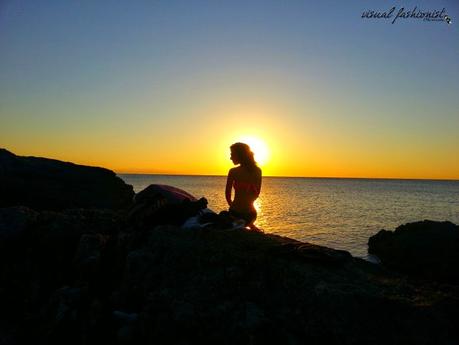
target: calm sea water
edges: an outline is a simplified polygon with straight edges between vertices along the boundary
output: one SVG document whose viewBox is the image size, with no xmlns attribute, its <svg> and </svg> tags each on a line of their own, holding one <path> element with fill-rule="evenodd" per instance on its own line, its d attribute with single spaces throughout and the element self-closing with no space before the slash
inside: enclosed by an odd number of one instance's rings
<svg viewBox="0 0 459 345">
<path fill-rule="evenodd" d="M 427 219 L 440 221 L 447 220 L 459 224 L 459 181 L 404 180 L 359 179 L 298 178 L 264 177 L 261 194 L 255 205 L 258 211 L 256 225 L 268 232 L 337 249 L 343 249 L 358 257 L 367 258 L 367 239 L 381 229 L 391 230 L 404 223 Z M 198 198 L 203 196 L 207 198 L 210 208 L 216 212 L 227 209 L 224 193 L 226 177 L 218 176 L 137 175 L 128 174 L 118 175 L 127 183 L 132 185 L 137 192 L 153 183 L 171 185 L 185 190 Z"/>
</svg>

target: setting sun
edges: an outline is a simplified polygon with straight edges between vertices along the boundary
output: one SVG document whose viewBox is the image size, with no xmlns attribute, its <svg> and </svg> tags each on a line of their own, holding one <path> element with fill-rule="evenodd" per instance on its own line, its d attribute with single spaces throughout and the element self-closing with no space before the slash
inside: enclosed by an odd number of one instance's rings
<svg viewBox="0 0 459 345">
<path fill-rule="evenodd" d="M 243 137 L 239 137 L 236 141 L 245 143 L 250 146 L 251 149 L 254 154 L 255 158 L 255 159 L 259 165 L 263 166 L 264 165 L 268 162 L 269 158 L 269 150 L 267 144 L 262 140 L 258 138 L 249 136 L 241 136 Z"/>
</svg>

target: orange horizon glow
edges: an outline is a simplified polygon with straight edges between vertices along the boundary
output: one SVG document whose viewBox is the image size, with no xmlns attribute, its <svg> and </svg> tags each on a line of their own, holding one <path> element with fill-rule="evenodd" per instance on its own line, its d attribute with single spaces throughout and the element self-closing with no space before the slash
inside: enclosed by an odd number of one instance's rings
<svg viewBox="0 0 459 345">
<path fill-rule="evenodd" d="M 110 161 L 108 157 L 100 159 L 90 155 L 86 157 L 81 152 L 76 155 L 68 155 L 57 152 L 43 153 L 37 150 L 24 151 L 6 147 L 10 151 L 19 156 L 32 156 L 56 159 L 83 165 L 104 167 L 113 171 L 118 174 L 188 175 L 193 176 L 226 176 L 229 169 L 235 167 L 229 159 L 229 147 L 234 141 L 228 141 L 226 149 L 222 149 L 223 144 L 219 148 L 223 150 L 214 159 L 202 160 L 195 165 L 188 160 L 175 165 L 172 159 L 169 166 L 165 163 L 155 166 L 153 162 L 148 166 L 148 160 L 132 155 L 131 160 L 140 162 L 138 165 L 122 166 L 119 161 Z M 335 167 L 323 159 L 323 166 L 321 171 L 319 164 L 311 160 L 310 165 L 304 169 L 289 162 L 282 168 L 282 160 L 278 156 L 281 151 L 267 144 L 268 152 L 267 161 L 259 165 L 263 171 L 264 177 L 309 178 L 337 178 L 386 179 L 409 179 L 432 180 L 459 180 L 459 175 L 449 175 L 432 172 L 429 176 L 413 169 L 410 174 L 403 173 L 403 166 L 388 167 L 384 170 L 380 167 L 381 174 L 376 173 L 377 167 L 373 168 L 367 162 L 367 168 L 358 165 L 345 167 Z M 336 161 L 337 165 L 343 160 Z M 280 159 L 276 165 L 276 158 Z M 256 158 L 256 150 L 253 150 Z M 140 165 L 143 160 L 144 166 Z"/>
<path fill-rule="evenodd" d="M 0 137 L 0 145 L 18 155 L 47 157 L 87 165 L 104 167 L 119 173 L 190 175 L 210 175 L 225 176 L 233 166 L 230 157 L 230 145 L 238 141 L 246 141 L 251 144 L 264 176 L 336 178 L 424 179 L 459 180 L 459 137 L 448 134 L 427 142 L 428 130 L 410 131 L 412 124 L 400 122 L 392 129 L 393 124 L 378 120 L 387 129 L 379 131 L 373 129 L 376 116 L 371 121 L 363 117 L 353 121 L 346 118 L 333 118 L 339 109 L 317 109 L 311 104 L 306 112 L 301 105 L 272 100 L 246 101 L 242 97 L 230 107 L 225 97 L 218 98 L 207 95 L 205 99 L 214 99 L 204 111 L 200 107 L 176 110 L 180 115 L 167 114 L 162 118 L 153 115 L 148 106 L 140 104 L 139 112 L 146 115 L 126 121 L 124 117 L 117 118 L 111 113 L 100 115 L 108 121 L 86 119 L 86 127 L 79 123 L 59 124 L 60 130 L 42 125 L 40 121 L 30 121 L 19 128 L 20 132 L 4 132 Z M 192 121 L 182 121 L 185 112 Z M 455 132 L 452 126 L 448 131 Z"/>
<path fill-rule="evenodd" d="M 356 133 L 350 136 L 338 126 L 332 129 L 325 127 L 311 116 L 307 127 L 300 127 L 297 122 L 284 123 L 278 120 L 283 112 L 294 112 L 288 108 L 283 110 L 273 105 L 269 107 L 252 107 L 211 109 L 205 125 L 190 123 L 187 129 L 170 136 L 172 122 L 163 132 L 155 132 L 149 128 L 156 128 L 153 121 L 149 126 L 139 127 L 134 138 L 121 127 L 119 131 L 94 129 L 84 133 L 70 132 L 65 136 L 41 135 L 39 145 L 25 141 L 4 147 L 17 155 L 46 157 L 85 165 L 105 167 L 117 173 L 183 175 L 206 175 L 225 176 L 233 166 L 230 157 L 230 145 L 238 141 L 247 142 L 256 155 L 263 157 L 259 161 L 264 176 L 283 177 L 413 179 L 459 180 L 459 160 L 454 160 L 455 150 L 453 146 L 446 150 L 424 145 L 417 142 L 405 142 L 405 133 L 402 137 L 387 140 L 372 133 Z M 225 118 L 229 124 L 245 122 L 245 129 L 228 129 L 221 126 L 218 118 Z M 32 139 L 37 140 L 36 134 Z"/>
</svg>

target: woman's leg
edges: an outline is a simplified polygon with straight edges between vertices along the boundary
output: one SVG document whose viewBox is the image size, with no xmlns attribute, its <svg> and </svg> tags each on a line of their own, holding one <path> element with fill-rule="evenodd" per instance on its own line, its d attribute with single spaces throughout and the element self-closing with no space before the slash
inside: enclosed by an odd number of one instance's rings
<svg viewBox="0 0 459 345">
<path fill-rule="evenodd" d="M 256 210 L 252 210 L 247 212 L 243 212 L 235 211 L 230 209 L 229 212 L 231 215 L 237 218 L 243 219 L 245 222 L 246 226 L 255 231 L 263 231 L 253 224 L 257 217 L 257 213 Z"/>
</svg>

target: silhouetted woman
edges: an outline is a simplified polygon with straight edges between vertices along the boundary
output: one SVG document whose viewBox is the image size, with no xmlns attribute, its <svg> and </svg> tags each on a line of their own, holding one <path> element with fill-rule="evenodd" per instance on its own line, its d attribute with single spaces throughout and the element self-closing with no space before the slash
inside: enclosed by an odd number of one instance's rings
<svg viewBox="0 0 459 345">
<path fill-rule="evenodd" d="M 259 230 L 254 224 L 257 214 L 256 210 L 253 204 L 260 194 L 261 187 L 262 171 L 257 165 L 254 159 L 254 155 L 247 144 L 238 142 L 230 146 L 231 152 L 231 159 L 234 164 L 239 166 L 229 170 L 226 186 L 225 194 L 229 207 L 229 213 L 235 217 L 245 220 L 247 226 L 254 230 Z M 233 186 L 235 191 L 234 200 L 231 199 L 232 191 Z"/>
</svg>

